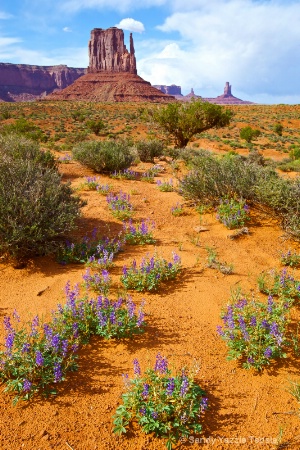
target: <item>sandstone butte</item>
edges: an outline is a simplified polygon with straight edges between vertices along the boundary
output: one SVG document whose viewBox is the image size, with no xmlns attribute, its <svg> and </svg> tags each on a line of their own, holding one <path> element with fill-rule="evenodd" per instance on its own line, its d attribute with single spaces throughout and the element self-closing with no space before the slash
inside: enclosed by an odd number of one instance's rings
<svg viewBox="0 0 300 450">
<path fill-rule="evenodd" d="M 96 28 L 91 31 L 91 36 L 88 47 L 89 51 L 89 66 L 86 74 L 79 78 L 68 87 L 60 91 L 52 93 L 45 98 L 47 100 L 85 100 L 99 102 L 105 101 L 112 102 L 137 102 L 141 101 L 164 102 L 168 102 L 176 100 L 173 96 L 165 94 L 137 75 L 135 52 L 132 34 L 130 34 L 130 49 L 128 51 L 124 43 L 124 34 L 122 30 L 112 26 L 111 28 L 104 30 L 100 28 Z"/>
<path fill-rule="evenodd" d="M 82 68 L 70 68 L 65 65 L 49 66 L 41 66 L 21 64 L 0 63 L 0 101 L 10 102 L 27 101 L 32 101 L 47 95 L 57 89 L 64 89 L 78 78 L 86 73 L 86 69 Z"/>
</svg>

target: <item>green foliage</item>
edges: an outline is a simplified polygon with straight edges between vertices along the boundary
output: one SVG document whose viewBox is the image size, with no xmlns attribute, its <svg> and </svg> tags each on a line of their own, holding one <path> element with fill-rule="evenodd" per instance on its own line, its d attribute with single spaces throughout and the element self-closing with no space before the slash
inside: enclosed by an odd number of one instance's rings
<svg viewBox="0 0 300 450">
<path fill-rule="evenodd" d="M 3 135 L 12 134 L 10 133 L 20 134 L 29 139 L 36 141 L 46 141 L 47 137 L 40 128 L 33 123 L 28 121 L 24 118 L 19 118 L 14 123 L 3 125 L 1 128 L 1 132 Z"/>
<path fill-rule="evenodd" d="M 63 245 L 61 244 L 57 253 L 57 259 L 61 264 L 74 263 L 93 263 L 97 260 L 98 264 L 106 267 L 105 261 L 122 249 L 123 241 L 118 237 L 110 239 L 106 237 L 99 237 L 98 234 L 97 229 L 94 229 L 91 236 L 86 235 L 81 240 L 74 242 L 66 241 Z"/>
<path fill-rule="evenodd" d="M 284 128 L 282 124 L 280 123 L 278 123 L 274 125 L 274 129 L 275 133 L 279 135 L 280 136 L 282 136 L 283 128 Z"/>
<path fill-rule="evenodd" d="M 73 153 L 74 159 L 79 161 L 84 165 L 98 172 L 110 172 L 119 171 L 130 167 L 134 159 L 134 155 L 132 151 L 132 147 L 130 141 L 116 141 L 109 140 L 105 141 L 96 141 L 82 142 L 73 148 Z"/>
<path fill-rule="evenodd" d="M 179 189 L 185 198 L 204 204 L 213 205 L 217 205 L 220 198 L 225 196 L 229 198 L 236 197 L 261 204 L 269 208 L 270 212 L 274 212 L 279 220 L 280 219 L 282 227 L 296 238 L 300 238 L 300 218 L 299 214 L 300 206 L 300 179 L 289 180 L 281 178 L 271 167 L 263 167 L 248 161 L 239 156 L 228 156 L 220 158 L 204 153 L 193 159 L 193 170 L 181 180 Z"/>
<path fill-rule="evenodd" d="M 232 198 L 230 199 L 226 198 L 220 200 L 220 203 L 217 208 L 217 219 L 222 223 L 229 229 L 232 229 L 242 227 L 249 218 L 248 214 L 249 212 L 249 208 L 245 201 L 241 199 L 239 200 Z"/>
<path fill-rule="evenodd" d="M 234 303 L 230 303 L 221 315 L 224 323 L 224 327 L 218 326 L 217 329 L 219 334 L 226 342 L 229 348 L 228 357 L 229 360 L 242 358 L 243 366 L 248 369 L 252 367 L 258 370 L 260 370 L 273 359 L 286 357 L 285 350 L 288 344 L 286 330 L 288 322 L 289 304 L 286 304 L 281 301 L 275 302 L 270 295 L 266 304 L 258 301 L 253 298 L 250 300 L 244 297 L 239 292 L 234 295 Z"/>
<path fill-rule="evenodd" d="M 121 277 L 121 281 L 126 289 L 131 289 L 139 291 L 148 291 L 157 290 L 161 283 L 164 281 L 175 278 L 181 270 L 181 261 L 179 256 L 173 252 L 173 264 L 155 254 L 152 258 L 144 257 L 141 262 L 139 269 L 134 259 L 130 267 L 123 266 L 123 274 Z"/>
<path fill-rule="evenodd" d="M 137 421 L 145 434 L 154 432 L 156 436 L 167 439 L 166 448 L 171 450 L 181 437 L 187 438 L 191 433 L 200 433 L 203 428 L 199 420 L 208 405 L 208 401 L 203 390 L 195 383 L 193 371 L 183 368 L 179 371 L 174 373 L 168 367 L 168 361 L 158 353 L 156 357 L 155 369 L 149 368 L 142 375 L 138 360 L 134 360 L 134 369 L 135 377 L 131 379 L 124 375 L 125 391 L 122 395 L 122 404 L 118 407 L 114 416 L 114 433 L 120 435 L 126 432 L 128 427 L 132 421 Z"/>
<path fill-rule="evenodd" d="M 300 264 L 300 254 L 293 252 L 290 250 L 289 249 L 286 253 L 282 253 L 281 256 L 280 260 L 282 265 L 287 266 L 294 267 L 298 267 Z"/>
<path fill-rule="evenodd" d="M 157 184 L 156 182 L 158 189 L 162 192 L 170 192 L 174 191 L 173 181 L 171 178 L 169 181 L 165 181 L 157 180 Z"/>
<path fill-rule="evenodd" d="M 20 319 L 15 310 L 14 315 L 16 325 L 12 325 L 10 318 L 5 316 L 4 325 L 6 333 L 4 350 L 0 350 L 1 365 L 0 378 L 6 385 L 5 392 L 17 393 L 13 403 L 16 403 L 19 399 L 28 400 L 38 392 L 45 396 L 56 393 L 56 385 L 65 379 L 68 371 L 77 369 L 76 354 L 80 345 L 88 343 L 92 335 L 96 335 L 106 338 L 118 338 L 131 337 L 142 332 L 145 324 L 142 304 L 136 315 L 136 306 L 130 297 L 126 299 L 120 298 L 115 302 L 101 296 L 95 300 L 89 298 L 87 294 L 81 298 L 77 284 L 72 290 L 67 282 L 66 289 L 67 302 L 64 306 L 58 305 L 57 310 L 52 312 L 52 321 L 45 323 L 41 322 L 37 315 L 32 321 L 25 324 L 20 324 Z"/>
<path fill-rule="evenodd" d="M 139 157 L 142 162 L 154 162 L 154 158 L 162 156 L 164 151 L 164 146 L 163 142 L 157 139 L 154 139 L 150 140 L 141 140 L 136 142 L 136 146 L 138 154 Z"/>
<path fill-rule="evenodd" d="M 240 138 L 246 140 L 246 142 L 250 143 L 251 141 L 255 139 L 261 134 L 260 130 L 256 129 L 251 128 L 253 127 L 247 126 L 240 130 Z"/>
<path fill-rule="evenodd" d="M 131 218 L 128 222 L 123 224 L 124 236 L 126 243 L 133 245 L 138 245 L 153 244 L 157 243 L 152 234 L 152 229 L 155 227 L 153 223 L 151 227 L 147 222 L 143 220 L 135 225 L 133 224 Z"/>
<path fill-rule="evenodd" d="M 299 160 L 300 158 L 300 147 L 295 145 L 293 145 L 290 147 L 290 151 L 289 155 L 290 159 L 295 160 Z"/>
<path fill-rule="evenodd" d="M 267 272 L 262 273 L 258 278 L 258 286 L 260 291 L 266 294 L 280 297 L 286 301 L 292 303 L 294 298 L 300 300 L 300 281 L 296 280 L 292 275 L 287 272 L 287 269 L 284 269 L 280 272 L 274 270 Z"/>
<path fill-rule="evenodd" d="M 103 129 L 105 129 L 106 126 L 104 122 L 100 119 L 100 120 L 93 121 L 95 120 L 89 120 L 85 122 L 86 125 L 88 129 L 89 129 L 93 132 L 98 136 Z"/>
<path fill-rule="evenodd" d="M 175 143 L 175 147 L 180 148 L 184 148 L 194 135 L 198 133 L 201 133 L 212 128 L 219 128 L 228 126 L 232 117 L 233 113 L 227 109 L 227 110 L 220 106 L 199 100 L 184 103 L 178 102 L 170 103 L 165 107 L 158 109 L 154 112 L 153 118 L 162 128 L 165 131 L 174 137 Z"/>
<path fill-rule="evenodd" d="M 35 144 L 18 137 L 7 136 L 0 139 L 0 208 L 1 212 L 0 219 L 0 254 L 5 255 L 12 259 L 22 260 L 37 254 L 44 254 L 56 250 L 60 238 L 75 227 L 82 203 L 79 198 L 73 196 L 69 184 L 61 183 L 61 177 L 55 166 L 55 160 L 48 153 L 41 152 Z"/>
</svg>

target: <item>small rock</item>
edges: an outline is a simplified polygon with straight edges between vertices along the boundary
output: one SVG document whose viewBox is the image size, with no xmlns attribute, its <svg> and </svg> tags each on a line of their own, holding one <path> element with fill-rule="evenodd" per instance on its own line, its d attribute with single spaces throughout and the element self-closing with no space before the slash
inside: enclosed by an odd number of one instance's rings
<svg viewBox="0 0 300 450">
<path fill-rule="evenodd" d="M 21 426 L 25 424 L 27 422 L 25 420 L 21 421 L 18 425 L 19 426 Z"/>
<path fill-rule="evenodd" d="M 198 233 L 202 232 L 209 231 L 209 228 L 202 226 L 196 226 L 195 228 L 194 226 L 194 231 L 196 231 Z"/>
<path fill-rule="evenodd" d="M 47 431 L 45 429 L 43 430 L 39 433 L 39 435 L 42 439 L 43 436 L 47 435 Z"/>
</svg>

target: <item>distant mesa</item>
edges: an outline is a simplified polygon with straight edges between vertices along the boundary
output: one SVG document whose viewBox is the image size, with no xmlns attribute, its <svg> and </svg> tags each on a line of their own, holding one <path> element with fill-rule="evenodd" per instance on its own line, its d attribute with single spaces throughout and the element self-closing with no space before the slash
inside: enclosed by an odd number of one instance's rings
<svg viewBox="0 0 300 450">
<path fill-rule="evenodd" d="M 130 34 L 130 50 L 128 51 L 124 43 L 124 34 L 122 30 L 112 26 L 111 28 L 104 30 L 100 28 L 96 28 L 91 31 L 91 36 L 88 47 L 89 51 L 89 66 L 87 70 L 87 74 L 82 76 L 69 86 L 61 91 L 53 93 L 46 97 L 46 100 L 85 100 L 99 102 L 105 101 L 118 102 L 137 102 L 141 101 L 164 102 L 176 101 L 174 97 L 163 93 L 137 75 L 135 52 L 132 34 Z"/>
<path fill-rule="evenodd" d="M 173 84 L 169 86 L 165 85 L 153 85 L 153 87 L 161 91 L 166 94 L 177 96 L 182 96 L 181 90 L 181 86 L 178 86 Z"/>
<path fill-rule="evenodd" d="M 181 93 L 181 87 L 173 85 L 169 86 L 159 85 L 154 86 L 159 89 L 163 92 L 168 93 L 174 95 L 177 100 L 184 101 L 191 101 L 191 99 L 201 99 L 204 101 L 217 104 L 229 104 L 227 105 L 234 104 L 253 104 L 253 102 L 245 101 L 233 96 L 231 90 L 232 86 L 226 81 L 224 89 L 224 94 L 221 95 L 215 98 L 205 98 L 195 94 L 193 87 L 190 93 L 184 96 Z M 178 89 L 173 91 L 173 87 Z"/>
<path fill-rule="evenodd" d="M 33 101 L 43 97 L 57 89 L 63 89 L 74 82 L 77 79 L 86 73 L 86 69 L 82 68 L 71 68 L 65 65 L 47 66 L 41 66 L 21 64 L 0 63 L 0 101 L 8 102 L 29 101 Z"/>
</svg>

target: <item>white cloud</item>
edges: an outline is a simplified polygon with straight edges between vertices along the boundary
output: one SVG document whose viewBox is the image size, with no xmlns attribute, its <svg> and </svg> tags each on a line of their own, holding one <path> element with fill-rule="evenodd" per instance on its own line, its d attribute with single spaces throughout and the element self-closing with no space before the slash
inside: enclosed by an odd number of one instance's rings
<svg viewBox="0 0 300 450">
<path fill-rule="evenodd" d="M 65 32 L 72 32 L 72 29 L 68 27 L 64 27 L 63 30 Z"/>
<path fill-rule="evenodd" d="M 141 59 L 137 58 L 138 62 L 139 74 L 154 84 L 178 84 L 187 92 L 193 86 L 199 95 L 214 96 L 222 94 L 225 81 L 229 81 L 233 86 L 233 94 L 238 97 L 241 91 L 248 97 L 244 100 L 252 100 L 268 93 L 270 98 L 291 98 L 296 93 L 300 95 L 299 81 L 300 61 L 297 57 L 300 38 L 300 4 L 294 2 L 281 4 L 277 1 L 259 2 L 248 0 L 214 0 L 209 2 L 197 0 L 198 10 L 171 14 L 158 29 L 167 34 L 176 32 L 181 36 L 172 44 L 166 44 L 165 48 L 144 53 Z M 176 0 L 175 8 L 186 3 L 181 0 Z M 196 4 L 196 0 L 187 3 Z M 203 6 L 201 13 L 198 9 Z"/>
<path fill-rule="evenodd" d="M 135 20 L 131 18 L 125 18 L 120 21 L 119 24 L 115 25 L 115 26 L 124 30 L 141 33 L 145 31 L 145 29 L 143 23 L 139 21 Z"/>
</svg>

